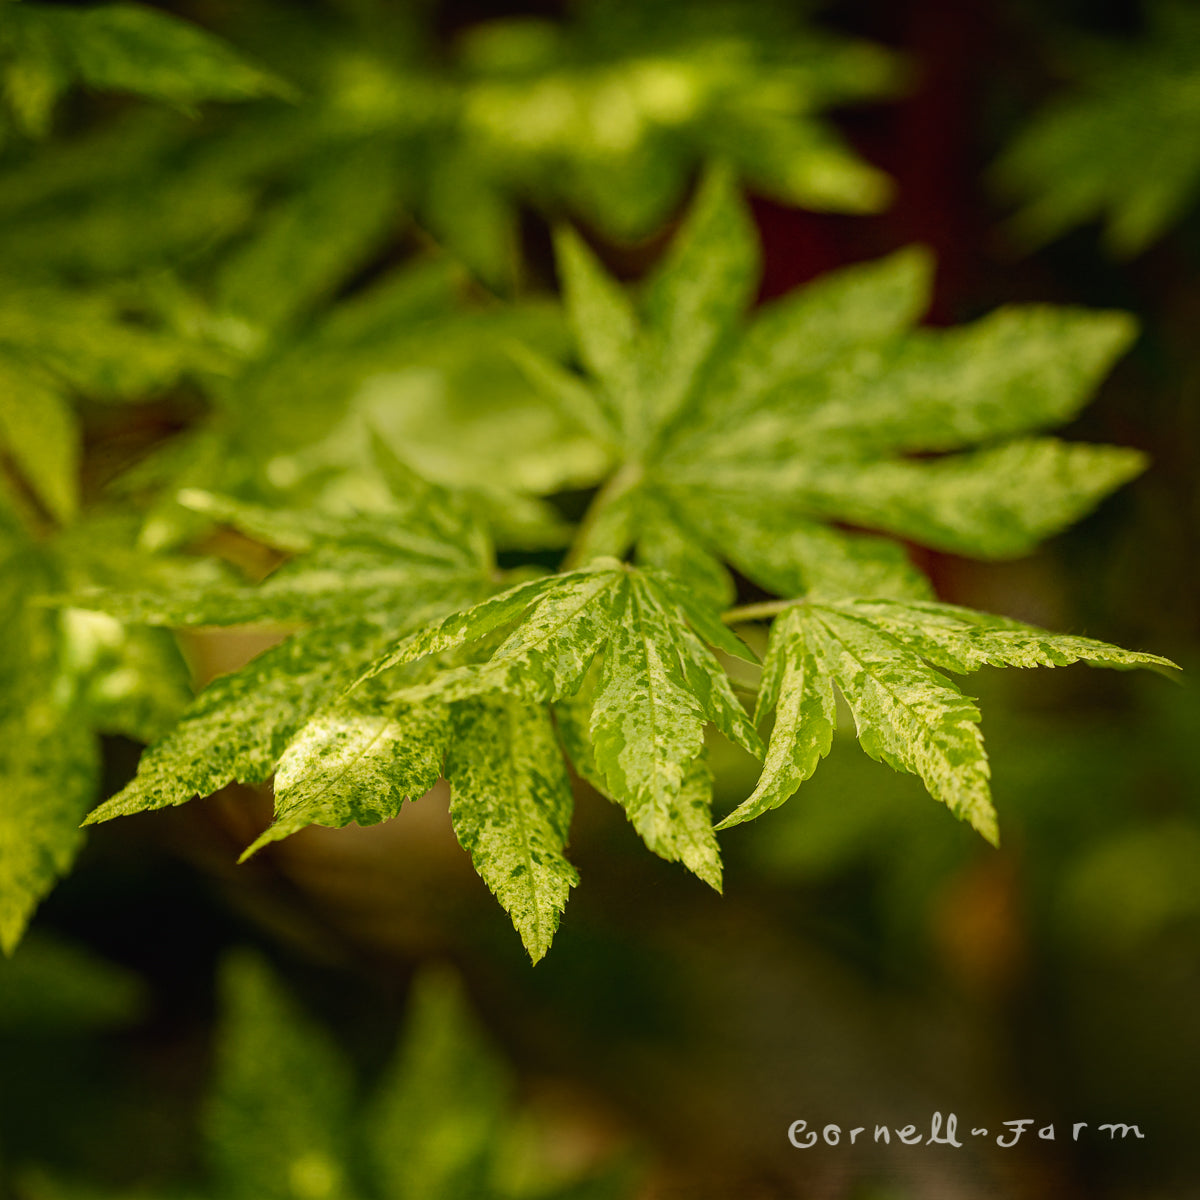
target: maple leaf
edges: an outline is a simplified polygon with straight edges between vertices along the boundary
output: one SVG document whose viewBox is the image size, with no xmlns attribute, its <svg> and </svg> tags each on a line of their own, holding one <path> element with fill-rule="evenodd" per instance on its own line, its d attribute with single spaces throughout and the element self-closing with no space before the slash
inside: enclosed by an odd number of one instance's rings
<svg viewBox="0 0 1200 1200">
<path fill-rule="evenodd" d="M 928 296 L 930 261 L 919 249 L 834 273 L 741 319 L 758 279 L 757 242 L 727 170 L 710 172 L 670 250 L 641 289 L 639 305 L 615 283 L 575 233 L 559 232 L 559 263 L 568 311 L 589 381 L 522 352 L 531 382 L 606 438 L 620 466 L 586 518 L 576 560 L 634 550 L 640 560 L 677 571 L 709 596 L 729 595 L 722 561 L 775 594 L 830 591 L 846 594 L 928 596 L 928 589 L 897 545 L 873 535 L 844 532 L 845 524 L 980 558 L 1017 556 L 1077 519 L 1146 464 L 1136 450 L 1063 442 L 1040 434 L 1074 416 L 1135 331 L 1126 314 L 1033 306 L 1004 308 L 970 326 L 948 330 L 912 330 Z"/>
<path fill-rule="evenodd" d="M 988 787 L 989 769 L 974 703 L 940 672 L 967 673 L 986 665 L 1022 667 L 1061 666 L 1080 661 L 1117 668 L 1144 666 L 1171 668 L 1175 664 L 1159 656 L 1125 650 L 1086 638 L 1055 634 L 1016 621 L 934 602 L 845 599 L 786 606 L 771 628 L 756 716 L 777 710 L 763 773 L 753 794 L 718 825 L 722 829 L 754 818 L 788 800 L 829 751 L 836 726 L 835 685 L 851 709 L 859 742 L 868 754 L 896 769 L 918 775 L 932 795 L 994 844 L 998 841 L 998 826 Z"/>
</svg>

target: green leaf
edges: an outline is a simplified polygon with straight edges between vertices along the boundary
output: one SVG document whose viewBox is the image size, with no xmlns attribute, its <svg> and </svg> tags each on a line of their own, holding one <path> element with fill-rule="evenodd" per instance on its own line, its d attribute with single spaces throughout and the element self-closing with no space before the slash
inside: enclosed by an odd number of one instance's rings
<svg viewBox="0 0 1200 1200">
<path fill-rule="evenodd" d="M 31 934 L 22 945 L 20 954 L 0 963 L 0 1029 L 24 1034 L 47 1031 L 56 1034 L 85 1030 L 116 1028 L 130 1025 L 145 1014 L 147 994 L 138 977 L 76 945 Z"/>
<path fill-rule="evenodd" d="M 1110 253 L 1122 257 L 1136 255 L 1161 236 L 1193 206 L 1200 169 L 1200 104 L 1197 100 L 1197 81 L 1200 77 L 1200 21 L 1192 4 L 1159 3 L 1145 6 L 1149 28 L 1144 36 L 1062 48 L 1073 80 L 1021 129 L 992 172 L 998 189 L 1022 206 L 1009 223 L 1009 232 L 1021 249 L 1032 249 L 1086 222 L 1099 221 L 1104 225 L 1104 243 Z"/>
<path fill-rule="evenodd" d="M 337 828 L 353 822 L 367 826 L 396 816 L 405 799 L 416 799 L 432 788 L 440 777 L 449 729 L 447 712 L 439 706 L 416 708 L 394 702 L 378 688 L 360 688 L 317 714 L 300 727 L 281 755 L 274 779 L 275 821 L 242 855 L 243 861 L 267 844 L 282 839 L 311 824 Z"/>
<path fill-rule="evenodd" d="M 43 504 L 56 519 L 66 522 L 74 516 L 78 504 L 80 441 L 75 416 L 63 395 L 43 373 L 9 357 L 0 350 L 0 443 L 11 455 L 16 465 Z"/>
<path fill-rule="evenodd" d="M 454 741 L 445 770 L 451 789 L 450 815 L 459 841 L 470 854 L 476 870 L 510 916 L 531 958 L 536 964 L 548 950 L 571 888 L 578 882 L 577 873 L 563 855 L 573 804 L 570 783 L 547 711 L 504 696 L 465 701 L 456 707 Z"/>
<path fill-rule="evenodd" d="M 611 413 L 596 392 L 573 373 L 547 357 L 520 343 L 510 343 L 505 348 L 517 367 L 537 394 L 573 424 L 577 425 L 605 444 L 618 441 L 617 425 Z"/>
<path fill-rule="evenodd" d="M 638 328 L 633 308 L 622 289 L 610 277 L 581 239 L 569 229 L 558 229 L 555 235 L 555 248 L 568 317 L 584 363 L 602 386 L 606 421 L 635 444 L 645 431 L 644 401 L 638 371 Z"/>
<path fill-rule="evenodd" d="M 175 382 L 186 370 L 203 367 L 220 370 L 224 365 L 221 354 L 199 337 L 187 337 L 163 327 L 146 298 L 136 290 L 66 288 L 8 278 L 0 284 L 0 348 L 7 366 L 5 377 L 21 363 L 32 364 L 79 395 L 106 400 L 141 399 Z"/>
<path fill-rule="evenodd" d="M 826 125 L 810 120 L 786 120 L 769 111 L 747 114 L 721 145 L 722 152 L 740 169 L 755 192 L 790 205 L 794 205 L 820 212 L 875 213 L 887 208 L 894 195 L 893 183 L 885 174 L 866 163 Z"/>
<path fill-rule="evenodd" d="M 396 169 L 387 143 L 375 143 L 323 158 L 320 169 L 268 214 L 264 224 L 242 250 L 224 260 L 216 282 L 216 303 L 223 312 L 270 333 L 297 321 L 373 257 L 396 224 L 399 189 Z"/>
<path fill-rule="evenodd" d="M 757 289 L 760 270 L 758 245 L 752 220 L 736 189 L 735 180 L 728 171 L 717 167 L 706 174 L 683 225 L 647 284 L 644 298 L 646 341 L 642 382 L 650 409 L 651 427 L 644 432 L 650 437 L 671 424 L 694 393 L 702 369 L 721 342 L 737 324 Z"/>
<path fill-rule="evenodd" d="M 221 976 L 222 1016 L 216 1049 L 215 1079 L 205 1112 L 208 1155 L 219 1194 L 235 1199 L 296 1200 L 300 1198 L 348 1200 L 352 1193 L 349 1180 L 352 1089 L 345 1063 L 321 1031 L 311 1025 L 260 961 L 244 953 L 226 960 Z"/>
<path fill-rule="evenodd" d="M 35 908 L 72 865 L 84 839 L 78 826 L 95 796 L 99 778 L 99 755 L 95 737 L 76 714 L 64 710 L 51 698 L 31 692 L 24 694 L 25 713 L 0 719 L 0 885 L 0 952 L 12 955 Z"/>
<path fill-rule="evenodd" d="M 491 1198 L 495 1193 L 489 1185 L 496 1140 L 503 1126 L 511 1086 L 504 1068 L 484 1038 L 466 1006 L 460 983 L 445 971 L 426 968 L 414 980 L 406 1023 L 396 1056 L 387 1069 L 367 1119 L 371 1161 L 383 1195 L 415 1200 L 442 1200 L 454 1196 Z"/>
</svg>

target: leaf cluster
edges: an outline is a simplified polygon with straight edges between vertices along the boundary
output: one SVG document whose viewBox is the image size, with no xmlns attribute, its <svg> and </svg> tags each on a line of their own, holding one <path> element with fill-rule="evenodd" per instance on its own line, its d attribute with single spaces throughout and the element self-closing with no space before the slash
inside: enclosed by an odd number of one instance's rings
<svg viewBox="0 0 1200 1200">
<path fill-rule="evenodd" d="M 757 816 L 792 796 L 829 748 L 842 698 L 866 753 L 922 779 L 932 795 L 994 842 L 997 833 L 976 707 L 947 676 L 987 665 L 1165 665 L 1165 660 L 938 604 L 905 543 L 992 559 L 1021 555 L 1078 519 L 1145 465 L 1136 450 L 1063 441 L 1049 432 L 1074 418 L 1136 331 L 1125 314 L 1015 305 L 956 329 L 920 329 L 933 265 L 919 247 L 846 269 L 756 308 L 761 256 L 740 179 L 800 202 L 869 207 L 879 180 L 817 132 L 825 104 L 877 92 L 893 69 L 886 57 L 745 11 L 698 5 L 696 17 L 597 0 L 564 23 L 510 22 L 473 29 L 450 66 L 430 67 L 428 30 L 409 12 L 366 3 L 352 20 L 314 8 L 283 32 L 255 6 L 236 26 L 265 63 L 287 53 L 305 90 L 295 101 L 248 103 L 196 122 L 138 106 L 36 151 L 13 151 L 0 181 L 0 249 L 10 276 L 0 300 L 0 598 L 11 637 L 0 654 L 3 790 L 0 811 L 0 942 L 7 951 L 79 846 L 78 820 L 97 797 L 97 734 L 115 731 L 151 742 L 132 781 L 92 813 L 92 821 L 184 803 L 235 782 L 274 785 L 275 821 L 250 850 L 313 825 L 376 824 L 447 779 L 456 834 L 537 961 L 547 951 L 577 874 L 566 855 L 576 776 L 616 802 L 650 850 L 720 887 L 709 742 L 721 736 L 765 762 L 759 783 L 724 825 Z M 77 65 L 104 53 L 125 67 L 79 78 L 180 103 L 271 89 L 231 51 L 163 14 L 6 3 L 19 29 L 57 28 Z M 512 226 L 525 189 L 621 234 L 663 221 L 701 159 L 713 156 L 663 256 L 634 287 L 619 283 L 581 233 L 560 223 L 553 234 L 562 305 L 532 296 L 499 303 L 446 254 L 413 245 L 432 230 L 485 280 L 503 275 L 495 230 Z M 164 628 L 244 625 L 268 629 L 278 642 L 189 701 L 180 657 Z M 98 480 L 89 443 L 119 405 L 118 420 L 166 419 L 175 436 L 150 436 Z M 441 220 L 438 196 L 496 196 L 492 234 Z M 253 570 L 167 551 L 236 550 Z M 116 11 L 127 40 L 119 56 L 105 24 Z"/>
<path fill-rule="evenodd" d="M 648 848 L 720 887 L 706 726 L 766 761 L 760 784 L 724 825 L 755 817 L 789 798 L 830 748 L 841 694 L 867 753 L 922 779 L 934 797 L 993 842 L 998 836 L 976 706 L 946 676 L 987 666 L 1168 665 L 1164 660 L 937 603 L 898 543 L 878 533 L 847 532 L 845 522 L 989 557 L 1019 553 L 1080 515 L 1142 465 L 1136 452 L 1061 442 L 1039 432 L 1072 416 L 1132 332 L 1123 315 L 1042 308 L 1010 309 L 951 332 L 911 330 L 927 290 L 927 259 L 916 251 L 845 271 L 742 320 L 756 282 L 756 241 L 728 173 L 709 176 L 666 258 L 634 298 L 615 283 L 574 233 L 557 239 L 567 310 L 586 378 L 520 344 L 511 350 L 533 385 L 600 445 L 610 466 L 559 573 L 513 582 L 495 572 L 484 531 L 461 496 L 433 488 L 390 458 L 395 511 L 333 518 L 192 495 L 188 501 L 296 555 L 256 588 L 75 596 L 122 619 L 173 625 L 302 622 L 304 631 L 208 688 L 170 734 L 146 752 L 135 780 L 92 815 L 93 821 L 182 802 L 228 783 L 275 780 L 276 820 L 250 851 L 304 827 L 382 821 L 446 776 L 455 832 L 537 961 L 547 950 L 577 875 L 565 856 L 573 798 L 562 749 L 576 772 L 621 806 Z M 757 661 L 729 626 L 775 616 L 752 722 L 722 663 Z M 735 592 L 730 567 L 780 600 L 728 611 Z M 756 727 L 776 715 L 765 747 Z"/>
</svg>

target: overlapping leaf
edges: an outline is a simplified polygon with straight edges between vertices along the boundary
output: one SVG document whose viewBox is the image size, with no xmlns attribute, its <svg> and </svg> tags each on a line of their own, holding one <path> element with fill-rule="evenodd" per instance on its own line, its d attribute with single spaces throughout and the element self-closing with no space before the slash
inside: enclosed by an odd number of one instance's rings
<svg viewBox="0 0 1200 1200">
<path fill-rule="evenodd" d="M 404 630 L 487 593 L 491 586 L 491 549 L 479 525 L 446 494 L 407 475 L 408 495 L 396 495 L 389 513 L 333 515 L 264 509 L 204 494 L 193 499 L 208 511 L 279 547 L 301 552 L 258 586 L 219 583 L 193 589 L 81 592 L 74 600 L 129 622 L 178 626 L 260 624 L 278 627 L 310 626 L 205 689 L 176 727 L 144 754 L 135 780 L 92 815 L 92 820 L 183 803 L 198 794 L 207 795 L 232 781 L 261 782 L 270 777 L 295 734 L 319 713 L 319 729 L 308 730 L 291 756 L 305 760 L 316 744 L 335 754 L 340 722 L 354 719 L 336 706 L 343 692 Z M 299 783 L 300 796 L 284 787 L 282 814 L 295 821 L 296 812 L 346 813 L 334 823 L 349 821 L 354 802 L 340 795 L 324 799 L 320 782 Z M 375 820 L 390 814 L 374 807 Z"/>
<path fill-rule="evenodd" d="M 729 680 L 703 639 L 707 624 L 700 618 L 697 630 L 672 594 L 672 585 L 652 575 L 600 560 L 590 568 L 523 586 L 410 639 L 380 661 L 376 671 L 475 640 L 507 625 L 516 625 L 485 661 L 452 668 L 401 695 L 446 700 L 498 690 L 530 702 L 551 702 L 575 695 L 582 688 L 594 660 L 601 659 L 589 720 L 595 770 L 605 781 L 605 790 L 623 807 L 646 844 L 667 859 L 679 860 L 716 887 L 720 881 L 719 859 L 708 813 L 712 790 L 701 763 L 704 725 L 709 722 L 752 753 L 760 753 L 759 739 L 730 686 Z M 717 645 L 730 639 L 726 630 L 709 635 Z"/>
<path fill-rule="evenodd" d="M 454 744 L 445 772 L 451 789 L 450 815 L 460 844 L 470 853 L 474 866 L 510 917 L 535 963 L 549 948 L 570 888 L 578 882 L 577 872 L 563 855 L 573 807 L 572 788 L 547 709 L 506 696 L 471 699 L 456 706 Z"/>
</svg>

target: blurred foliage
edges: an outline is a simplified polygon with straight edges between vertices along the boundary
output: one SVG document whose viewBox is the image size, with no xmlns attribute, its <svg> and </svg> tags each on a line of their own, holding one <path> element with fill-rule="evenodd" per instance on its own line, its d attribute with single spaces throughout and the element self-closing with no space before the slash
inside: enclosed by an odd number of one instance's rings
<svg viewBox="0 0 1200 1200">
<path fill-rule="evenodd" d="M 546 1117 L 518 1104 L 509 1070 L 477 1028 L 452 972 L 430 968 L 414 981 L 400 1046 L 365 1100 L 359 1102 L 350 1067 L 328 1036 L 302 1013 L 263 962 L 247 953 L 230 956 L 222 968 L 221 1003 L 210 1092 L 201 1107 L 200 1135 L 208 1181 L 200 1186 L 143 1179 L 132 1169 L 127 1187 L 63 1181 L 18 1154 L 11 1185 L 18 1200 L 73 1200 L 80 1197 L 211 1196 L 273 1200 L 401 1196 L 415 1200 L 614 1200 L 629 1195 L 635 1177 L 630 1162 L 565 1167 L 548 1151 Z M 38 947 L 30 956 L 18 985 L 60 987 L 73 996 L 52 1015 L 29 1013 L 27 1021 L 100 1022 L 127 1015 L 133 993 L 128 978 L 75 952 Z M 89 1006 L 80 1004 L 80 994 L 94 992 Z"/>
<path fill-rule="evenodd" d="M 1194 206 L 1200 186 L 1200 13 L 1193 4 L 1162 0 L 1149 6 L 1149 27 L 1138 39 L 1096 39 L 1073 43 L 1061 53 L 1061 69 L 1069 84 L 1022 130 L 994 168 L 998 188 L 1024 205 L 1007 226 L 1014 239 L 1027 249 L 1060 236 L 1081 223 L 1097 221 L 1103 225 L 1104 244 L 1113 255 L 1130 256 L 1143 251 Z"/>
</svg>

